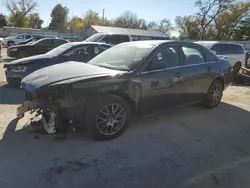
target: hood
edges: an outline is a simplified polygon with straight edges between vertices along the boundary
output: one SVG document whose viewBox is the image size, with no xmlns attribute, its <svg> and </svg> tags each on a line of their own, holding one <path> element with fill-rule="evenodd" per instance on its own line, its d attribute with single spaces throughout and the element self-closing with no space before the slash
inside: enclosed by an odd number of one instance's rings
<svg viewBox="0 0 250 188">
<path fill-rule="evenodd" d="M 25 88 L 31 92 L 35 92 L 38 89 L 43 86 L 51 85 L 64 84 L 70 83 L 82 80 L 86 80 L 92 78 L 105 76 L 114 75 L 125 72 L 123 71 L 118 71 L 100 67 L 84 63 L 78 62 L 74 62 L 70 61 L 72 62 L 68 62 L 55 65 L 38 70 L 25 77 L 22 81 L 22 87 Z"/>
<path fill-rule="evenodd" d="M 5 64 L 6 66 L 4 67 L 8 66 L 19 65 L 27 64 L 33 62 L 37 62 L 39 60 L 44 60 L 53 58 L 53 56 L 45 54 L 41 54 L 43 55 L 37 55 L 24 58 L 15 60 L 10 63 L 6 64 Z"/>
<path fill-rule="evenodd" d="M 5 37 L 4 40 L 8 39 L 6 40 L 11 39 L 12 39 L 16 36 L 7 36 L 9 37 Z"/>
</svg>

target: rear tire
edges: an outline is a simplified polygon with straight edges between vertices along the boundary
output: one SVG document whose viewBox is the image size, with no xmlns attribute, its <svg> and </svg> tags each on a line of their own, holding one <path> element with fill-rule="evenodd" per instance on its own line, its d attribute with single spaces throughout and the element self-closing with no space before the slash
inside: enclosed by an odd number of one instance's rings
<svg viewBox="0 0 250 188">
<path fill-rule="evenodd" d="M 19 59 L 24 58 L 28 56 L 28 53 L 24 51 L 19 51 L 21 52 L 18 52 L 17 58 Z"/>
<path fill-rule="evenodd" d="M 242 63 L 238 62 L 233 66 L 234 72 L 234 77 L 236 77 L 236 76 L 240 70 L 241 68 L 241 64 Z"/>
<path fill-rule="evenodd" d="M 220 102 L 223 94 L 223 82 L 220 80 L 216 80 L 212 82 L 210 86 L 206 95 L 205 99 L 204 103 L 205 102 L 206 107 L 210 108 L 214 108 L 219 105 Z"/>
<path fill-rule="evenodd" d="M 89 103 L 88 108 L 85 113 L 85 124 L 87 128 L 87 130 L 95 139 L 102 140 L 108 140 L 113 139 L 119 136 L 126 130 L 128 122 L 129 122 L 131 115 L 130 109 L 128 103 L 120 97 L 112 95 L 107 95 L 107 96 L 95 98 Z"/>
</svg>

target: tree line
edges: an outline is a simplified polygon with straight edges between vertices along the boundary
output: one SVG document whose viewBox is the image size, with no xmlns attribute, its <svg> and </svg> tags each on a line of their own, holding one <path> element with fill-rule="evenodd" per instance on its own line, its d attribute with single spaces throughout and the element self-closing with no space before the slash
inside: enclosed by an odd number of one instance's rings
<svg viewBox="0 0 250 188">
<path fill-rule="evenodd" d="M 197 10 L 194 15 L 176 16 L 174 23 L 171 23 L 169 19 L 165 18 L 159 21 L 151 21 L 149 22 L 142 18 L 139 18 L 136 13 L 134 13 L 128 10 L 126 11 L 116 18 L 112 19 L 108 19 L 100 15 L 99 13 L 89 9 L 83 16 L 78 16 L 68 17 L 69 9 L 61 4 L 57 4 L 52 10 L 50 15 L 52 20 L 46 29 L 56 30 L 62 32 L 80 33 L 86 30 L 91 25 L 111 26 L 136 29 L 155 30 L 162 32 L 170 36 L 172 31 L 178 31 L 180 38 L 185 38 L 193 40 L 250 40 L 250 2 L 235 0 L 196 0 L 194 4 Z M 43 20 L 40 17 L 39 13 L 35 12 L 35 8 L 37 7 L 37 3 L 33 0 L 5 0 L 4 2 L 5 6 L 9 13 L 8 17 L 0 13 L 0 27 L 5 26 L 25 27 L 42 29 Z"/>
</svg>

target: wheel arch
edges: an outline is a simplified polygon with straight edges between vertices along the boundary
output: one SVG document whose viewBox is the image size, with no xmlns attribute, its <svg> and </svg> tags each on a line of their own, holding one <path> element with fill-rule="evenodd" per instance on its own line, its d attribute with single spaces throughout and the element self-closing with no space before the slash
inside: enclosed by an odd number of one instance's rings
<svg viewBox="0 0 250 188">
<path fill-rule="evenodd" d="M 209 89 L 210 85 L 214 82 L 218 80 L 222 82 L 223 84 L 223 91 L 225 87 L 225 81 L 223 77 L 222 76 L 218 76 L 211 81 L 207 90 Z"/>
<path fill-rule="evenodd" d="M 137 112 L 136 102 L 132 100 L 132 99 L 129 95 L 124 92 L 120 91 L 108 91 L 107 94 L 114 95 L 119 97 L 126 101 L 129 105 L 131 112 L 131 114 L 136 114 Z"/>
</svg>

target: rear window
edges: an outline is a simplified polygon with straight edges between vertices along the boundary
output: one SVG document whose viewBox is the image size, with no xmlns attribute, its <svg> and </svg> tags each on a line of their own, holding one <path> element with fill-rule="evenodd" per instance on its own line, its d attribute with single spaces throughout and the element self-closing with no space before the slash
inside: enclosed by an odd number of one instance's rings
<svg viewBox="0 0 250 188">
<path fill-rule="evenodd" d="M 54 44 L 57 46 L 67 43 L 67 41 L 66 40 L 62 40 L 54 39 Z"/>
<path fill-rule="evenodd" d="M 109 44 L 115 45 L 121 43 L 130 41 L 129 40 L 129 36 L 127 35 L 109 35 L 107 36 L 102 39 L 102 42 Z"/>
<path fill-rule="evenodd" d="M 242 46 L 241 45 L 233 44 L 216 44 L 210 49 L 214 51 L 215 51 L 217 55 L 235 54 L 244 54 L 244 51 Z"/>
</svg>

